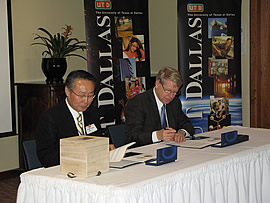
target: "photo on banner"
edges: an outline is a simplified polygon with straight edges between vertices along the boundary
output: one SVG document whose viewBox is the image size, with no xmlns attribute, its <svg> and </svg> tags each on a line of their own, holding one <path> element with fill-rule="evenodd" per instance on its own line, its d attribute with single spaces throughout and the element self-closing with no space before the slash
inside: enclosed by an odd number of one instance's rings
<svg viewBox="0 0 270 203">
<path fill-rule="evenodd" d="M 127 98 L 130 99 L 137 95 L 138 94 L 139 94 L 146 91 L 145 86 L 145 77 L 137 77 L 135 78 L 125 78 L 126 94 Z"/>
<path fill-rule="evenodd" d="M 216 59 L 211 57 L 209 58 L 208 59 L 208 75 L 209 77 L 213 77 L 217 75 L 228 75 L 228 60 L 226 59 Z"/>
<path fill-rule="evenodd" d="M 124 59 L 119 59 L 118 67 L 118 71 L 121 76 L 121 81 L 125 81 L 125 78 L 136 77 L 136 63 L 135 58 L 126 58 Z"/>
<path fill-rule="evenodd" d="M 241 83 L 241 10 L 241 0 L 222 0 L 218 1 L 212 0 L 195 0 L 191 2 L 187 0 L 178 0 L 178 52 L 179 70 L 183 78 L 183 84 L 180 98 L 183 105 L 183 110 L 190 119 L 194 126 L 202 128 L 205 131 L 217 130 L 230 125 L 242 125 L 242 106 Z"/>
<path fill-rule="evenodd" d="M 137 62 L 138 61 L 143 61 L 145 60 L 144 43 L 144 36 L 142 35 L 139 35 L 135 36 L 130 36 L 123 38 L 123 58 L 135 58 Z"/>
<path fill-rule="evenodd" d="M 151 88 L 150 73 L 149 44 L 148 6 L 148 0 L 84 0 L 84 6 L 86 30 L 87 51 L 88 69 L 97 79 L 99 84 L 97 96 L 95 101 L 101 113 L 101 126 L 104 130 L 108 126 L 123 122 L 123 110 L 128 99 L 132 98 L 126 93 L 132 91 L 132 95 L 138 94 L 143 88 Z M 126 77 L 129 81 L 130 87 L 126 85 Z M 133 81 L 134 77 L 138 79 Z M 137 87 L 137 83 L 139 83 L 139 87 Z"/>
</svg>

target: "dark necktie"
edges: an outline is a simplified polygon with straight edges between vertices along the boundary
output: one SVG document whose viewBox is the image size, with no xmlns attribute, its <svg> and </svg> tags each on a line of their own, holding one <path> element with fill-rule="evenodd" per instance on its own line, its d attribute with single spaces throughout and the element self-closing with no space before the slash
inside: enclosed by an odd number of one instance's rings
<svg viewBox="0 0 270 203">
<path fill-rule="evenodd" d="M 164 130 L 167 126 L 166 117 L 166 110 L 165 112 L 166 108 L 165 104 L 164 103 L 161 109 L 161 126 Z"/>
</svg>

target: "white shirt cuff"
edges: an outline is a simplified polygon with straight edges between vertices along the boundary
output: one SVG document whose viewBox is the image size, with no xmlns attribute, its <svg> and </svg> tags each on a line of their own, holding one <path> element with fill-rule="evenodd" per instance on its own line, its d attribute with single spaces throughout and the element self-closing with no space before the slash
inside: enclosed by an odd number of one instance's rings
<svg viewBox="0 0 270 203">
<path fill-rule="evenodd" d="M 153 143 L 161 141 L 159 140 L 158 140 L 156 131 L 153 131 L 152 134 L 152 139 Z"/>
</svg>

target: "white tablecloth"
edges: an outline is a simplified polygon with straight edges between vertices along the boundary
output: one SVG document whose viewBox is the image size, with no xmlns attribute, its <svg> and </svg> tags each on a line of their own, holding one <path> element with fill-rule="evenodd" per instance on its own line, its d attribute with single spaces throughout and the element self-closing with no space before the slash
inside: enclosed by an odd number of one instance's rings
<svg viewBox="0 0 270 203">
<path fill-rule="evenodd" d="M 208 203 L 214 202 L 223 203 L 270 203 L 270 130 L 264 129 L 258 129 L 235 126 L 216 131 L 205 133 L 206 135 L 215 136 L 220 136 L 221 132 L 233 130 L 238 130 L 238 133 L 250 135 L 249 141 L 223 148 L 217 148 L 209 147 L 201 149 L 178 148 L 178 161 L 160 166 L 149 166 L 142 164 L 131 166 L 124 169 L 112 169 L 107 173 L 102 174 L 98 176 L 87 178 L 78 178 L 71 179 L 60 173 L 60 167 L 42 168 L 21 174 L 21 183 L 18 190 L 17 202 L 34 203 L 67 203 L 106 202 L 115 203 L 128 202 L 165 203 L 163 202 Z M 150 154 L 154 154 L 157 148 L 165 147 L 164 143 L 160 143 L 133 149 L 133 150 Z"/>
</svg>

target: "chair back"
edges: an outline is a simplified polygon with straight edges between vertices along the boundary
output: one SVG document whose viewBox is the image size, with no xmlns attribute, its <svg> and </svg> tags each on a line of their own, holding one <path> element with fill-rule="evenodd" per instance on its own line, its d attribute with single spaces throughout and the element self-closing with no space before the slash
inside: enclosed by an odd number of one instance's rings
<svg viewBox="0 0 270 203">
<path fill-rule="evenodd" d="M 24 156 L 26 164 L 27 171 L 28 170 L 29 170 L 37 168 L 42 167 L 42 166 L 38 158 L 36 151 L 36 141 L 34 140 L 25 140 L 27 141 L 23 141 L 22 144 L 24 152 Z"/>
<path fill-rule="evenodd" d="M 117 125 L 107 126 L 107 131 L 112 141 L 112 142 L 116 148 L 122 146 L 126 144 L 125 128 L 125 124 L 119 124 Z"/>
<path fill-rule="evenodd" d="M 198 126 L 194 126 L 195 132 L 195 134 L 205 133 L 204 132 L 203 128 Z"/>
</svg>

